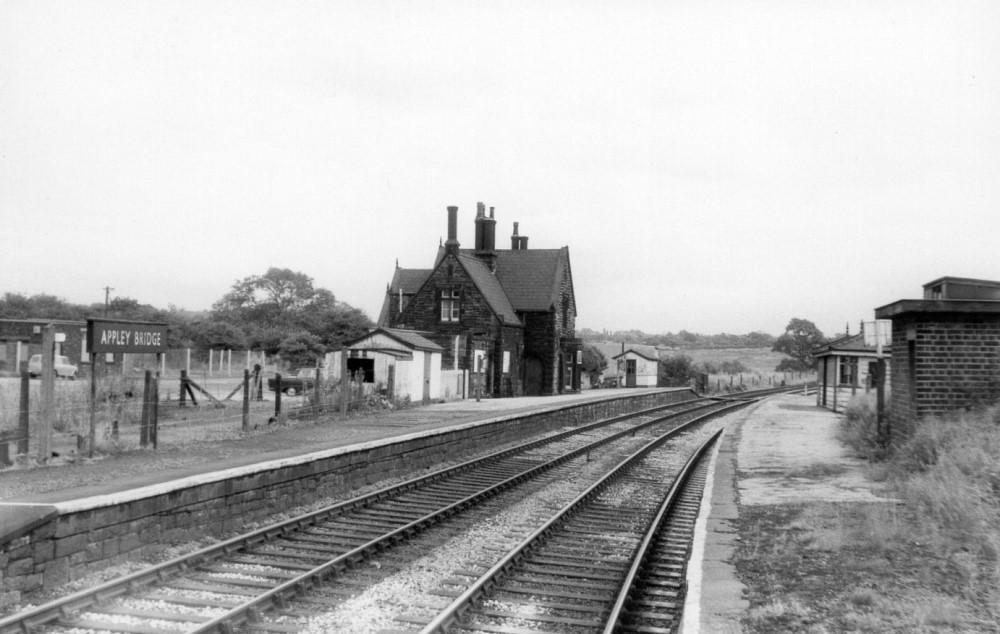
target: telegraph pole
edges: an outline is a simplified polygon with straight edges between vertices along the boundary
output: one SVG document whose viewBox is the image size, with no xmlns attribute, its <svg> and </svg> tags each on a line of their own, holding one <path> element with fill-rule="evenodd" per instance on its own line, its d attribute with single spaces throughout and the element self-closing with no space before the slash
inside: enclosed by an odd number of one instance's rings
<svg viewBox="0 0 1000 634">
<path fill-rule="evenodd" d="M 107 286 L 103 288 L 105 291 L 105 317 L 107 317 L 109 312 L 109 296 L 111 291 L 115 290 L 114 288 Z"/>
</svg>

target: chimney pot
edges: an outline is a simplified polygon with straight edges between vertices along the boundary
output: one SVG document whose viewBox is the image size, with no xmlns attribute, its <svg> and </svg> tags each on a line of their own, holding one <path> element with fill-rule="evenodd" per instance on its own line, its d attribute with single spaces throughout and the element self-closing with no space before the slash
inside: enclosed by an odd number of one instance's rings
<svg viewBox="0 0 1000 634">
<path fill-rule="evenodd" d="M 446 253 L 458 255 L 459 243 L 457 239 L 457 220 L 458 206 L 447 206 L 448 216 L 448 238 L 445 244 Z"/>
</svg>

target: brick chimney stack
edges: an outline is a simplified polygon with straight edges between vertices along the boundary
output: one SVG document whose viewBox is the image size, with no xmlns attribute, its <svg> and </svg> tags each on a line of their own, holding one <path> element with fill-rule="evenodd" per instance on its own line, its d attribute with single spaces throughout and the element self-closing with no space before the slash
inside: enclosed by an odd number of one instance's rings
<svg viewBox="0 0 1000 634">
<path fill-rule="evenodd" d="M 485 212 L 485 206 L 481 201 L 477 205 L 477 215 L 475 221 L 475 250 L 477 254 L 482 253 L 486 253 L 495 251 L 495 227 L 496 221 L 494 217 L 494 208 L 491 206 L 488 218 Z"/>
<path fill-rule="evenodd" d="M 446 253 L 458 255 L 459 247 L 459 243 L 457 239 L 457 220 L 458 206 L 447 206 L 448 216 L 448 238 L 445 244 Z"/>
<path fill-rule="evenodd" d="M 513 222 L 513 233 L 511 237 L 511 250 L 527 250 L 528 236 L 519 236 L 518 233 L 519 222 Z"/>
<path fill-rule="evenodd" d="M 490 208 L 489 216 L 486 215 L 485 206 L 481 201 L 477 205 L 477 215 L 475 221 L 475 256 L 486 261 L 492 271 L 495 267 L 496 256 L 495 237 L 495 229 L 496 221 L 494 215 L 494 207 Z"/>
</svg>

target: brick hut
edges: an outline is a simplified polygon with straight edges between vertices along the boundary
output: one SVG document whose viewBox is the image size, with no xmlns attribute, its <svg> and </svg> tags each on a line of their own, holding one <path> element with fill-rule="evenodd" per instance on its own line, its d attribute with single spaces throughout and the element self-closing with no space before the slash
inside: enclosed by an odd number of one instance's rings
<svg viewBox="0 0 1000 634">
<path fill-rule="evenodd" d="M 876 309 L 876 318 L 892 320 L 891 405 L 893 418 L 908 420 L 1000 399 L 1000 282 L 952 277 L 942 277 L 924 285 L 924 299 L 900 300 Z"/>
<path fill-rule="evenodd" d="M 378 326 L 414 330 L 443 347 L 442 368 L 471 371 L 481 378 L 485 395 L 502 396 L 553 394 L 580 390 L 580 340 L 575 337 L 576 306 L 568 247 L 553 249 L 528 249 L 528 237 L 518 234 L 518 223 L 514 222 L 510 249 L 496 249 L 494 207 L 487 212 L 483 203 L 477 203 L 474 249 L 462 249 L 457 238 L 457 207 L 448 207 L 448 239 L 438 250 L 432 269 L 406 269 L 397 267 L 387 288 Z"/>
</svg>

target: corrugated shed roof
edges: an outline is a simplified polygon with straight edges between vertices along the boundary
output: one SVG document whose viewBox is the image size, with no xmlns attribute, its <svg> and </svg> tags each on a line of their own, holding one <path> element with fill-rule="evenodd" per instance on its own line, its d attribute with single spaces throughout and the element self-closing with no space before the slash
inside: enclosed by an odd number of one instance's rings
<svg viewBox="0 0 1000 634">
<path fill-rule="evenodd" d="M 492 272 L 484 261 L 476 257 L 459 253 L 457 258 L 469 275 L 473 282 L 481 292 L 495 314 L 502 319 L 506 325 L 522 325 L 509 298 L 497 276 Z"/>
<path fill-rule="evenodd" d="M 401 329 L 383 328 L 380 330 L 416 349 L 439 351 L 444 350 L 441 346 L 423 336 L 417 331 Z"/>
<path fill-rule="evenodd" d="M 360 343 L 376 334 L 381 333 L 396 340 L 412 349 L 434 351 L 443 351 L 441 346 L 423 336 L 419 331 L 381 327 L 377 327 L 366 334 L 354 340 L 345 343 L 343 347 L 348 348 L 356 346 Z"/>
</svg>

